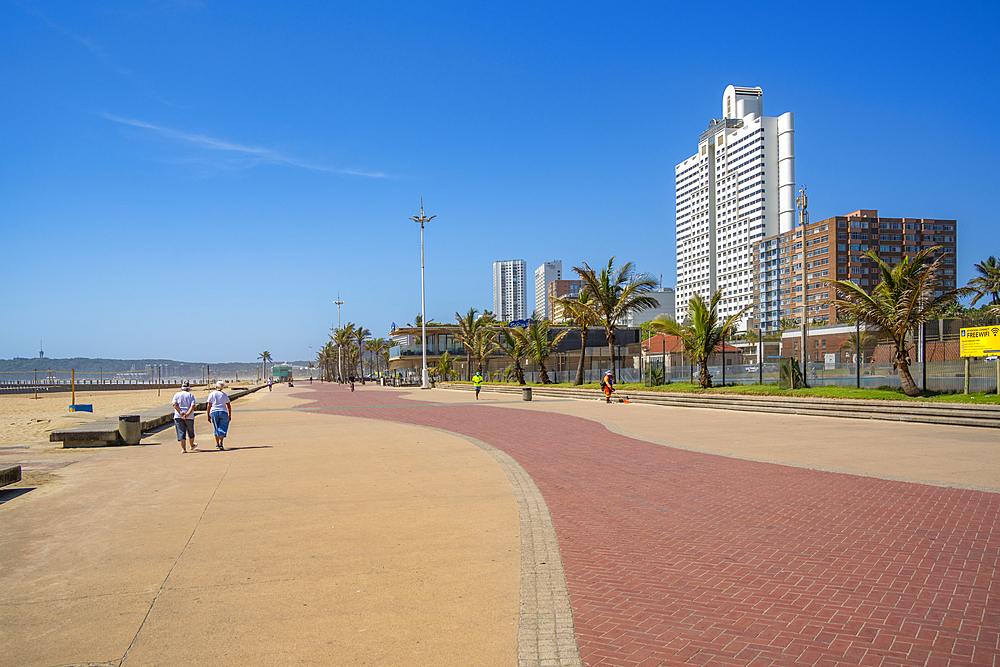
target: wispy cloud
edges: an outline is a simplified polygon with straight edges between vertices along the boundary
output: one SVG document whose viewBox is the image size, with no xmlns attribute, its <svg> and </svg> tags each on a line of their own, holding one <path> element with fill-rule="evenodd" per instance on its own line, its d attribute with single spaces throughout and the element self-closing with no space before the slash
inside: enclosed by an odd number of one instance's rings
<svg viewBox="0 0 1000 667">
<path fill-rule="evenodd" d="M 104 118 L 120 124 L 148 130 L 167 138 L 183 141 L 209 150 L 227 152 L 253 158 L 256 163 L 265 163 L 291 166 L 318 171 L 376 178 L 390 178 L 387 174 L 376 172 L 368 172 L 355 169 L 341 169 L 308 163 L 267 148 L 244 145 L 200 134 L 194 134 L 142 121 L 103 113 Z"/>
</svg>

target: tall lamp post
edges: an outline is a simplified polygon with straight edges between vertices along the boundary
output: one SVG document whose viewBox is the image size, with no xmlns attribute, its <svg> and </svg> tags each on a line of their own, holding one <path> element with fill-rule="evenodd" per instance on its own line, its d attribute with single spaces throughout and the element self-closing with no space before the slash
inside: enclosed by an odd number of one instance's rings
<svg viewBox="0 0 1000 667">
<path fill-rule="evenodd" d="M 342 347 L 338 341 L 338 382 L 342 382 L 342 356 L 341 351 Z M 340 298 L 338 292 L 338 299 L 334 302 L 338 308 L 338 335 L 341 328 L 341 307 L 344 302 Z"/>
<path fill-rule="evenodd" d="M 429 388 L 429 380 L 427 364 L 427 348 L 426 325 L 425 302 L 425 282 L 424 275 L 425 271 L 424 252 L 424 225 L 437 216 L 425 217 L 421 199 L 420 216 L 412 216 L 411 220 L 420 224 L 421 250 L 421 318 L 422 334 L 421 338 L 422 342 L 422 383 L 421 387 L 425 389 Z"/>
<path fill-rule="evenodd" d="M 796 203 L 799 209 L 799 226 L 801 235 L 802 253 L 802 303 L 801 342 L 800 346 L 802 375 L 804 386 L 808 386 L 807 377 L 808 352 L 806 347 L 807 341 L 807 286 L 806 277 L 805 246 L 806 242 L 805 235 L 806 214 L 807 206 L 806 186 L 802 185 Z M 791 258 L 794 267 L 794 252 Z"/>
</svg>

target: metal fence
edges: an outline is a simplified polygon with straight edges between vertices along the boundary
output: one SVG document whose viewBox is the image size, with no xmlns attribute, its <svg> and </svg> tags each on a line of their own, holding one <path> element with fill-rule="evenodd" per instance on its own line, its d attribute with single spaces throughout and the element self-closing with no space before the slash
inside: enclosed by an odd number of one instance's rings
<svg viewBox="0 0 1000 667">
<path fill-rule="evenodd" d="M 805 377 L 808 386 L 834 386 L 872 388 L 885 387 L 901 388 L 900 377 L 893 365 L 885 363 L 862 363 L 860 369 L 853 363 L 808 362 Z M 910 373 L 917 386 L 930 391 L 965 391 L 966 363 L 965 359 L 956 361 L 915 363 L 910 366 Z M 724 375 L 721 365 L 708 366 L 714 384 L 759 384 L 778 384 L 778 363 L 765 363 L 762 369 L 755 364 L 726 366 Z M 969 358 L 968 362 L 969 392 L 997 392 L 1000 361 L 984 358 Z M 664 373 L 660 361 L 651 359 L 642 380 L 647 387 L 669 383 L 697 381 L 700 366 L 667 366 Z"/>
</svg>

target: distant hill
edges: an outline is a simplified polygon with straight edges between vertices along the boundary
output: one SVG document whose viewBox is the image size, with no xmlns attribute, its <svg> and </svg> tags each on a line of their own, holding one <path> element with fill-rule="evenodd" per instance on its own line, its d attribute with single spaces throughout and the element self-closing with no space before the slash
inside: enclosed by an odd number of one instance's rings
<svg viewBox="0 0 1000 667">
<path fill-rule="evenodd" d="M 160 367 L 161 377 L 184 378 L 194 380 L 200 379 L 206 371 L 206 366 L 213 377 L 229 377 L 238 374 L 248 377 L 260 369 L 260 362 L 234 362 L 216 363 L 190 362 L 167 359 L 124 359 L 78 358 L 55 359 L 45 358 L 14 358 L 12 359 L 0 359 L 0 373 L 9 374 L 19 374 L 49 371 L 67 374 L 71 369 L 80 374 L 102 374 L 106 377 L 121 373 L 141 373 L 151 367 Z M 309 366 L 307 361 L 292 361 L 290 365 L 305 367 Z M 4 375 L 0 375 L 0 382 L 4 381 Z"/>
</svg>

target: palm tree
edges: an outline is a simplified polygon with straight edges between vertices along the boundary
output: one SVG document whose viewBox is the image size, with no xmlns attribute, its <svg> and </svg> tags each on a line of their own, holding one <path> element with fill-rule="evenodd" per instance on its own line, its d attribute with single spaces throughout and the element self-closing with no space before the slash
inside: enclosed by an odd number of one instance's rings
<svg viewBox="0 0 1000 667">
<path fill-rule="evenodd" d="M 466 353 L 466 380 L 471 380 L 471 361 L 474 344 L 474 342 L 479 330 L 483 323 L 482 318 L 477 316 L 478 311 L 474 308 L 470 308 L 467 314 L 463 316 L 456 312 L 457 327 L 451 331 L 457 340 L 464 345 Z"/>
<path fill-rule="evenodd" d="M 489 361 L 489 357 L 500 349 L 497 343 L 497 333 L 488 326 L 484 325 L 478 329 L 472 343 L 472 351 L 477 363 L 477 369 L 485 378 Z M 488 316 L 484 314 L 483 319 L 489 318 L 489 322 L 492 322 L 492 315 Z"/>
<path fill-rule="evenodd" d="M 846 350 L 856 356 L 857 363 L 861 363 L 866 351 L 877 343 L 877 337 L 873 334 L 865 329 L 860 329 L 859 331 L 853 332 L 849 335 L 840 346 L 840 349 Z"/>
<path fill-rule="evenodd" d="M 712 377 L 708 369 L 710 353 L 717 351 L 727 338 L 731 338 L 735 332 L 739 320 L 753 304 L 748 304 L 721 323 L 718 314 L 718 306 L 722 296 L 722 290 L 717 290 L 711 297 L 707 304 L 698 292 L 691 297 L 688 308 L 689 323 L 681 325 L 666 316 L 660 316 L 650 322 L 650 327 L 659 332 L 679 337 L 686 353 L 700 365 L 699 383 L 702 388 L 712 388 Z"/>
<path fill-rule="evenodd" d="M 439 360 L 435 370 L 442 379 L 446 381 L 450 379 L 453 373 L 452 368 L 452 358 L 448 351 L 444 351 Z"/>
<path fill-rule="evenodd" d="M 550 327 L 550 322 L 546 319 L 534 320 L 521 332 L 525 342 L 527 354 L 531 356 L 539 368 L 540 381 L 543 385 L 551 383 L 546 370 L 545 363 L 555 347 L 562 338 L 569 333 L 568 329 L 559 333 L 550 341 L 548 340 Z"/>
<path fill-rule="evenodd" d="M 343 382 L 343 378 L 342 357 L 347 356 L 345 348 L 352 342 L 354 335 L 354 324 L 349 322 L 339 328 L 332 328 L 332 333 L 330 336 L 331 341 L 334 342 L 338 350 L 338 372 L 337 370 L 338 381 Z"/>
<path fill-rule="evenodd" d="M 269 351 L 266 350 L 259 354 L 258 359 L 262 359 L 262 379 L 266 380 L 266 366 L 267 362 L 271 361 L 272 357 Z"/>
<path fill-rule="evenodd" d="M 972 300 L 970 305 L 974 306 L 981 299 L 988 294 L 991 298 L 990 305 L 1000 305 L 1000 263 L 995 256 L 991 255 L 988 259 L 973 266 L 979 275 L 969 281 L 968 287 L 975 291 L 976 295 Z"/>
<path fill-rule="evenodd" d="M 381 373 L 382 367 L 381 362 L 385 353 L 387 353 L 389 347 L 388 342 L 385 338 L 380 337 L 369 340 L 366 346 L 367 350 L 372 354 L 376 362 L 376 371 Z"/>
<path fill-rule="evenodd" d="M 354 329 L 353 336 L 353 341 L 356 345 L 358 350 L 358 367 L 359 371 L 358 375 L 361 377 L 362 385 L 364 382 L 363 353 L 365 349 L 365 341 L 371 337 L 371 331 L 359 325 Z"/>
<path fill-rule="evenodd" d="M 823 281 L 835 287 L 839 298 L 834 301 L 835 305 L 857 320 L 873 327 L 877 335 L 893 342 L 895 349 L 895 366 L 898 370 L 903 390 L 908 396 L 920 396 L 921 392 L 914 382 L 909 370 L 910 359 L 906 336 L 915 333 L 919 325 L 934 318 L 964 293 L 965 289 L 942 290 L 939 275 L 942 257 L 930 261 L 930 255 L 941 246 L 925 249 L 912 257 L 904 257 L 900 263 L 892 267 L 883 262 L 873 250 L 866 253 L 870 261 L 878 265 L 883 275 L 870 294 L 851 281 L 828 280 Z"/>
<path fill-rule="evenodd" d="M 629 313 L 658 307 L 658 300 L 646 294 L 656 288 L 657 283 L 650 274 L 636 274 L 632 262 L 628 262 L 618 269 L 614 268 L 614 255 L 599 273 L 584 262 L 582 266 L 572 268 L 581 278 L 585 290 L 591 293 L 594 303 L 589 307 L 603 326 L 606 332 L 610 359 L 614 360 L 615 328 L 623 322 Z"/>
<path fill-rule="evenodd" d="M 497 348 L 508 356 L 513 362 L 504 370 L 508 376 L 513 375 L 520 385 L 526 385 L 521 360 L 526 355 L 527 343 L 523 334 L 520 330 L 501 325 L 498 333 Z"/>
<path fill-rule="evenodd" d="M 572 325 L 579 330 L 581 339 L 581 349 L 576 378 L 573 385 L 579 386 L 583 384 L 586 352 L 586 341 L 589 328 L 600 324 L 600 320 L 592 308 L 592 300 L 589 291 L 583 289 L 576 298 L 558 298 L 552 300 L 569 312 Z"/>
<path fill-rule="evenodd" d="M 330 382 L 332 374 L 332 367 L 335 365 L 337 358 L 336 348 L 334 342 L 328 340 L 319 353 L 317 361 L 324 370 L 324 379 Z"/>
</svg>

